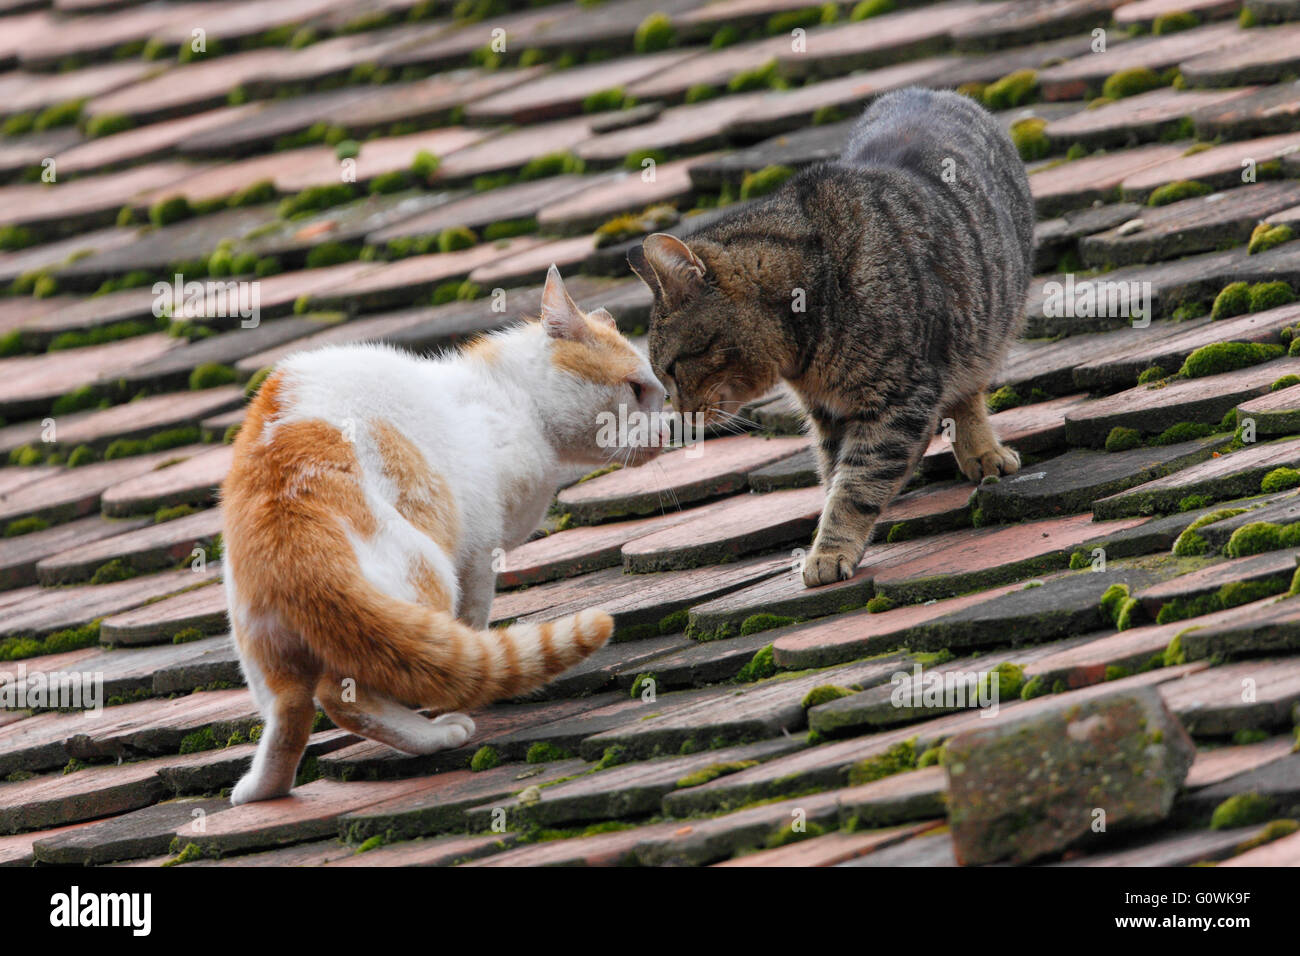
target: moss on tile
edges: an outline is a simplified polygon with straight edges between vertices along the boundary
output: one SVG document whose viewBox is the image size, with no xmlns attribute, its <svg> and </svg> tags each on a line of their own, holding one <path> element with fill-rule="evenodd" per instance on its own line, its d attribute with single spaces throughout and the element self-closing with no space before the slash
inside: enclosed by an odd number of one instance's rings
<svg viewBox="0 0 1300 956">
<path fill-rule="evenodd" d="M 847 777 L 849 785 L 856 786 L 882 779 L 899 773 L 916 769 L 918 759 L 915 747 L 915 737 L 892 746 L 882 753 L 857 762 L 850 766 Z"/>
<path fill-rule="evenodd" d="M 736 676 L 735 681 L 739 683 L 748 683 L 772 677 L 779 671 L 774 659 L 774 650 L 772 645 L 768 644 L 756 652 L 751 660 L 744 665 Z"/>
<path fill-rule="evenodd" d="M 1255 793 L 1243 793 L 1230 797 L 1218 805 L 1213 812 L 1210 824 L 1211 829 L 1220 830 L 1265 823 L 1275 811 L 1274 800 L 1266 795 Z"/>
<path fill-rule="evenodd" d="M 1264 252 L 1279 245 L 1291 241 L 1294 237 L 1291 227 L 1285 224 L 1273 225 L 1261 222 L 1254 229 L 1249 240 L 1248 249 L 1248 254 L 1252 255 Z"/>
<path fill-rule="evenodd" d="M 1246 342 L 1217 342 L 1200 347 L 1188 356 L 1179 372 L 1181 377 L 1194 378 L 1218 374 L 1266 362 L 1284 355 L 1287 351 L 1284 346 L 1268 343 Z"/>
<path fill-rule="evenodd" d="M 1148 198 L 1147 204 L 1152 207 L 1158 207 L 1190 198 L 1207 195 L 1213 192 L 1213 187 L 1203 182 L 1192 180 L 1180 180 L 1165 184 L 1155 189 Z"/>
<path fill-rule="evenodd" d="M 485 771 L 498 765 L 502 761 L 499 753 L 495 748 L 486 745 L 479 748 L 472 756 L 470 762 L 470 769 L 475 772 Z"/>
<path fill-rule="evenodd" d="M 1003 110 L 1023 105 L 1031 101 L 1037 93 L 1039 86 L 1037 72 L 1031 69 L 1023 69 L 1012 72 L 989 84 L 984 91 L 984 105 L 991 110 Z"/>
</svg>

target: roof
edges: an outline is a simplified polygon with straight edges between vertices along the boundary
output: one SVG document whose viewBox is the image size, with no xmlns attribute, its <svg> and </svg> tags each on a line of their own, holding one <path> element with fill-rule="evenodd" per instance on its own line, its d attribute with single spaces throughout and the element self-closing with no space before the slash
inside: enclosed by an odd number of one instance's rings
<svg viewBox="0 0 1300 956">
<path fill-rule="evenodd" d="M 0 719 L 0 862 L 156 865 L 526 865 L 531 864 L 954 865 L 953 768 L 937 761 L 943 743 L 1097 704 L 1110 690 L 1161 703 L 1195 741 L 1190 771 L 1157 812 L 1086 846 L 1059 847 L 1035 859 L 1072 865 L 1300 863 L 1300 837 L 1272 819 L 1300 814 L 1300 755 L 1293 753 L 1300 695 L 1300 602 L 1291 596 L 1300 540 L 1300 358 L 1292 348 L 1300 286 L 1300 87 L 1300 3 L 1284 0 L 1174 0 L 807 5 L 805 0 L 609 0 L 581 5 L 330 0 L 188 6 L 112 0 L 9 0 L 0 15 L 0 283 L 0 454 L 0 671 L 101 677 L 107 701 L 97 713 L 10 700 Z M 1025 157 L 1039 214 L 1035 279 L 1026 324 L 996 383 L 994 427 L 1025 461 L 1019 475 L 974 486 L 960 480 L 942 435 L 883 519 L 854 579 L 807 591 L 793 570 L 823 501 L 795 405 L 779 391 L 743 410 L 753 429 L 567 486 L 535 539 L 506 555 L 492 620 L 543 620 L 598 606 L 616 616 L 615 641 L 537 695 L 475 712 L 478 731 L 466 748 L 410 758 L 318 722 L 292 797 L 231 809 L 225 797 L 249 760 L 260 723 L 227 634 L 216 499 L 250 381 L 292 350 L 366 339 L 419 351 L 448 347 L 533 309 L 546 267 L 557 262 L 583 307 L 608 306 L 628 334 L 643 335 L 651 302 L 623 256 L 648 228 L 688 230 L 838 150 L 857 111 L 879 93 L 912 84 L 957 88 L 995 108 Z M 917 665 L 939 675 L 996 674 L 1000 713 L 896 704 L 890 692 Z M 155 283 L 177 275 L 245 284 L 213 288 L 197 315 L 155 317 Z M 1067 281 L 1137 296 L 1150 324 L 1110 309 L 1058 308 Z M 257 280 L 258 314 L 236 295 Z"/>
</svg>

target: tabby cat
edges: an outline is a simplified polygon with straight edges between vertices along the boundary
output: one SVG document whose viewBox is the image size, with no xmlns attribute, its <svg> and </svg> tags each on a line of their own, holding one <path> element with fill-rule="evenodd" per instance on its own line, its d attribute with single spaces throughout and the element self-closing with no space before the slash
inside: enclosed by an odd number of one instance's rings
<svg viewBox="0 0 1300 956">
<path fill-rule="evenodd" d="M 235 805 L 288 794 L 316 715 L 315 698 L 335 725 L 408 753 L 422 754 L 463 745 L 474 732 L 474 721 L 457 711 L 536 688 L 603 645 L 612 634 L 612 618 L 592 609 L 552 622 L 487 629 L 500 551 L 523 541 L 535 530 L 551 500 L 564 466 L 645 463 L 661 451 L 657 445 L 604 448 L 601 415 L 636 411 L 647 417 L 661 416 L 664 393 L 644 357 L 619 334 L 608 311 L 580 312 L 552 266 L 542 294 L 541 318 L 486 337 L 460 352 L 429 360 L 380 345 L 339 346 L 290 355 L 261 385 L 235 441 L 233 466 L 222 488 L 225 574 L 232 630 L 247 682 L 266 721 L 252 766 L 232 792 Z M 432 721 L 408 708 L 415 706 L 440 712 Z"/>
<path fill-rule="evenodd" d="M 799 397 L 815 435 L 820 475 L 828 491 L 815 539 L 802 571 L 805 585 L 816 586 L 852 577 L 863 555 L 873 523 L 908 478 L 944 418 L 953 419 L 953 450 L 961 471 L 971 480 L 1016 472 L 1020 458 L 997 440 L 988 421 L 985 393 L 1022 321 L 1032 263 L 1033 209 L 1026 173 L 1016 150 L 996 120 L 971 100 L 955 93 L 909 88 L 876 99 L 856 124 L 840 159 L 802 170 L 771 195 L 680 240 L 667 234 L 650 235 L 628 259 L 654 294 L 649 337 L 652 364 L 678 411 L 724 417 L 784 379 Z"/>
</svg>

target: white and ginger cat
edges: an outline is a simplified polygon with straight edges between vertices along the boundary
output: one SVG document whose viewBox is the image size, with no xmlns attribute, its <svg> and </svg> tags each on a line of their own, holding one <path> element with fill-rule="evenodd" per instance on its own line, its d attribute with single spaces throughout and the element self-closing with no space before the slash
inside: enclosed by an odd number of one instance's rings
<svg viewBox="0 0 1300 956">
<path fill-rule="evenodd" d="M 588 610 L 554 622 L 487 629 L 495 582 L 493 551 L 526 541 L 542 519 L 566 465 L 642 464 L 657 455 L 659 447 L 601 448 L 598 415 L 640 412 L 658 421 L 665 393 L 645 358 L 619 334 L 608 311 L 580 312 L 552 265 L 544 287 L 540 321 L 525 322 L 438 358 L 421 358 L 379 345 L 333 347 L 294 355 L 281 362 L 259 389 L 236 440 L 234 464 L 222 488 L 226 584 L 232 629 L 247 681 L 265 721 L 254 762 L 231 794 L 234 805 L 288 794 L 319 704 L 336 725 L 410 754 L 463 746 L 474 732 L 474 721 L 459 711 L 534 689 L 604 645 L 614 623 L 604 611 Z M 429 708 L 440 715 L 430 720 L 411 708 Z"/>
</svg>

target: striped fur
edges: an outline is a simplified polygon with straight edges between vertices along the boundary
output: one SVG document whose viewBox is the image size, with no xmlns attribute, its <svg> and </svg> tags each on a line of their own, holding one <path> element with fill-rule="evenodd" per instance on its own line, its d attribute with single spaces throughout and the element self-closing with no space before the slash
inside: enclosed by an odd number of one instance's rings
<svg viewBox="0 0 1300 956">
<path fill-rule="evenodd" d="M 655 294 L 650 331 L 651 362 L 679 411 L 716 415 L 734 411 L 784 379 L 801 399 L 814 435 L 827 499 L 803 576 L 809 587 L 845 579 L 855 572 L 877 517 L 906 481 L 945 416 L 955 421 L 954 455 L 970 480 L 1017 471 L 1020 458 L 995 439 L 983 397 L 1021 323 L 1032 262 L 1033 206 L 1022 162 L 997 121 L 965 96 L 910 88 L 881 98 L 865 111 L 840 159 L 803 170 L 768 198 L 681 239 L 663 234 L 649 236 L 629 261 Z"/>
<path fill-rule="evenodd" d="M 584 315 L 572 302 L 553 268 L 544 293 L 542 319 L 495 334 L 458 354 L 428 360 L 376 345 L 329 348 L 290 356 L 262 384 L 236 440 L 234 465 L 222 488 L 226 577 L 232 629 L 249 685 L 266 721 L 253 766 L 231 795 L 235 804 L 285 795 L 290 789 L 319 703 L 336 725 L 412 754 L 464 745 L 474 730 L 473 720 L 456 711 L 535 689 L 603 645 L 613 632 L 611 617 L 592 609 L 561 620 L 487 630 L 496 572 L 492 553 L 525 541 L 543 517 L 564 467 L 601 464 L 618 455 L 639 464 L 658 449 L 600 448 L 597 413 L 629 407 L 659 412 L 664 394 L 644 358 L 618 334 L 607 312 Z M 441 715 L 429 720 L 408 708 L 429 707 Z"/>
</svg>

